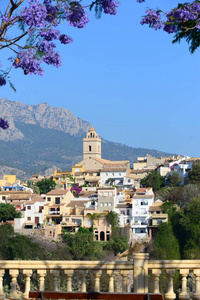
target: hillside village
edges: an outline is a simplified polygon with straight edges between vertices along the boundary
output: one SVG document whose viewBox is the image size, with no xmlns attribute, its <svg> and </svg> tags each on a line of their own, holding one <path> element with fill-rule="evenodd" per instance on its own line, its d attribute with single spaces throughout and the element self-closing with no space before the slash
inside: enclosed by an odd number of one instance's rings
<svg viewBox="0 0 200 300">
<path fill-rule="evenodd" d="M 106 215 L 112 211 L 118 214 L 119 218 L 119 224 L 122 234 L 127 236 L 130 243 L 144 241 L 148 241 L 155 236 L 158 226 L 163 222 L 168 222 L 168 214 L 163 212 L 161 207 L 163 202 L 155 192 L 152 186 L 142 186 L 142 181 L 147 175 L 156 170 L 160 175 L 166 178 L 178 173 L 180 179 L 180 185 L 185 185 L 188 181 L 188 171 L 200 162 L 199 158 L 191 158 L 186 156 L 168 157 L 138 157 L 137 161 L 131 167 L 129 161 L 113 161 L 102 158 L 101 153 L 101 139 L 92 126 L 83 140 L 83 159 L 72 167 L 70 171 L 63 171 L 57 170 L 48 179 L 55 181 L 55 187 L 45 194 L 33 193 L 33 187 L 39 182 L 47 178 L 39 174 L 34 174 L 28 182 L 22 182 L 16 179 L 16 175 L 4 175 L 0 183 L 1 188 L 0 195 L 0 203 L 9 203 L 15 207 L 17 211 L 21 211 L 21 218 L 14 218 L 13 224 L 15 231 L 24 234 L 36 234 L 54 239 L 57 239 L 64 230 L 70 233 L 74 233 L 81 227 L 91 228 L 94 225 L 94 236 L 97 241 L 108 241 L 111 235 L 111 226 L 106 219 Z"/>
</svg>

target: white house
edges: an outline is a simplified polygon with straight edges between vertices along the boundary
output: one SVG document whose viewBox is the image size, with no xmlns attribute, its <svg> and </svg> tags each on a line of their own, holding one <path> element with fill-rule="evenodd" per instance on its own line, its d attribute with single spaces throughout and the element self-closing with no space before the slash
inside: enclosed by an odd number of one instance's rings
<svg viewBox="0 0 200 300">
<path fill-rule="evenodd" d="M 131 224 L 132 218 L 132 205 L 128 203 L 124 203 L 122 204 L 118 204 L 116 207 L 116 211 L 119 215 L 119 226 L 122 227 L 126 226 L 127 224 Z"/>
<path fill-rule="evenodd" d="M 38 197 L 29 201 L 17 204 L 17 203 L 13 202 L 13 205 L 17 207 L 15 208 L 18 209 L 20 204 L 21 209 L 22 217 L 23 218 L 15 219 L 15 229 L 20 229 L 27 228 L 31 229 L 40 224 L 44 223 L 44 205 L 46 202 L 47 201 L 40 197 Z"/>
<path fill-rule="evenodd" d="M 46 202 L 46 200 L 42 199 L 38 200 L 34 201 L 35 200 L 26 203 L 25 207 L 24 216 L 27 224 L 28 223 L 30 222 L 33 226 L 37 226 L 38 223 L 41 224 L 44 222 L 44 213 L 43 211 L 44 205 Z"/>
<path fill-rule="evenodd" d="M 102 185 L 112 185 L 121 186 L 122 188 L 123 184 L 124 178 L 127 174 L 127 168 L 125 167 L 109 167 L 111 168 L 107 167 L 108 168 L 104 167 L 106 168 L 102 168 L 100 172 L 100 180 Z"/>
<path fill-rule="evenodd" d="M 132 207 L 132 218 L 131 225 L 133 236 L 133 238 L 137 240 L 140 239 L 144 239 L 148 236 L 147 227 L 149 215 L 149 207 L 153 205 L 154 201 L 154 195 L 150 194 L 151 195 L 146 195 L 142 194 L 144 195 L 137 195 L 133 196 Z"/>
<path fill-rule="evenodd" d="M 136 188 L 138 188 L 139 184 L 139 182 L 133 178 L 129 176 L 125 176 L 123 182 L 123 188 L 126 189 L 130 189 L 134 186 Z"/>
<path fill-rule="evenodd" d="M 178 173 L 183 179 L 188 177 L 188 170 L 191 170 L 193 166 L 193 162 L 189 160 L 187 161 L 188 160 L 184 161 L 183 161 L 178 164 L 173 166 L 172 174 L 174 172 L 178 172 Z"/>
</svg>

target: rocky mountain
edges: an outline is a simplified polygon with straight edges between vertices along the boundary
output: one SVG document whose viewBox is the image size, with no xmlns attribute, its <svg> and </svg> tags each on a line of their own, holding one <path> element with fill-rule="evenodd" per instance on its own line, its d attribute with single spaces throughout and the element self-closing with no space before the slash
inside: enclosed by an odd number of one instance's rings
<svg viewBox="0 0 200 300">
<path fill-rule="evenodd" d="M 37 125 L 43 128 L 58 130 L 62 132 L 68 133 L 73 136 L 81 132 L 86 132 L 90 125 L 89 123 L 85 121 L 80 119 L 74 115 L 68 110 L 64 108 L 52 107 L 46 103 L 42 103 L 38 105 L 26 105 L 21 102 L 17 102 L 8 100 L 4 98 L 0 98 L 0 116 L 4 116 L 7 121 L 8 119 L 10 127 L 9 130 L 0 132 L 0 139 L 5 141 L 12 141 L 25 139 L 23 132 L 19 130 L 16 126 L 16 122 L 19 122 L 25 124 Z"/>
<path fill-rule="evenodd" d="M 0 175 L 7 173 L 12 174 L 16 174 L 21 178 L 29 178 L 31 174 L 36 173 L 50 174 L 56 167 L 65 170 L 70 170 L 72 165 L 78 162 L 82 159 L 82 140 L 91 124 L 78 118 L 65 108 L 54 108 L 45 103 L 37 105 L 26 105 L 20 102 L 11 101 L 0 97 L 0 116 L 9 121 L 9 130 L 0 130 L 0 138 L 1 142 L 0 153 Z M 130 160 L 131 164 L 139 156 L 146 156 L 147 153 L 154 156 L 169 155 L 171 154 L 150 149 L 136 148 L 129 147 L 118 143 L 113 143 L 102 139 L 102 157 L 107 159 L 118 160 Z"/>
</svg>

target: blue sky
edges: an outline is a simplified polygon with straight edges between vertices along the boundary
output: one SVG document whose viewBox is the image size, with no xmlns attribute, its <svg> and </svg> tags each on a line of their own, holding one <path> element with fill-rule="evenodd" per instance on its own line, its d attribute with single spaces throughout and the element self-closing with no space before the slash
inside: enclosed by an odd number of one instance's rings
<svg viewBox="0 0 200 300">
<path fill-rule="evenodd" d="M 141 17 L 147 7 L 167 9 L 176 5 L 176 1 L 157 0 L 139 4 L 134 0 L 122 0 L 116 16 L 102 15 L 101 21 L 94 18 L 94 13 L 90 15 L 91 20 L 87 27 L 83 29 L 70 28 L 66 25 L 62 25 L 62 31 L 73 38 L 74 43 L 66 46 L 58 46 L 62 57 L 62 67 L 57 69 L 52 67 L 45 67 L 45 73 L 44 77 L 34 76 L 24 76 L 21 70 L 13 70 L 10 77 L 17 89 L 16 94 L 8 86 L 1 88 L 0 96 L 12 100 L 34 105 L 45 101 L 52 106 L 65 107 L 79 117 L 93 124 L 99 134 L 105 139 L 135 147 L 148 148 L 192 156 L 199 156 L 200 142 L 199 136 L 200 128 L 199 120 L 200 104 L 200 49 L 191 55 L 185 42 L 174 45 L 170 44 L 173 36 L 161 31 L 156 31 L 140 24 Z M 6 50 L 1 56 L 2 65 L 5 65 L 8 54 Z"/>
</svg>

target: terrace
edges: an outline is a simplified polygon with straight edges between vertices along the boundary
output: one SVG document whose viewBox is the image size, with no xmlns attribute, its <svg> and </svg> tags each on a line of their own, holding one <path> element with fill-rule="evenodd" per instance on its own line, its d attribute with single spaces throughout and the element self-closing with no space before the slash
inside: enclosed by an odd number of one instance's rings
<svg viewBox="0 0 200 300">
<path fill-rule="evenodd" d="M 200 260 L 148 260 L 148 254 L 138 253 L 133 255 L 133 261 L 62 261 L 4 261 L 0 261 L 0 299 L 5 299 L 3 284 L 3 278 L 6 270 L 8 270 L 11 277 L 11 287 L 10 294 L 5 296 L 11 299 L 19 299 L 20 295 L 18 283 L 18 276 L 22 273 L 25 277 L 25 289 L 21 293 L 23 299 L 29 299 L 29 293 L 32 282 L 32 277 L 33 271 L 37 270 L 38 282 L 38 288 L 41 292 L 47 290 L 45 283 L 45 276 L 50 273 L 52 277 L 52 291 L 60 291 L 59 278 L 60 271 L 66 276 L 66 291 L 70 292 L 73 291 L 73 286 L 74 274 L 79 274 L 81 283 L 79 287 L 76 291 L 86 292 L 86 287 L 87 275 L 89 271 L 92 271 L 94 278 L 94 292 L 100 292 L 100 279 L 103 272 L 106 272 L 109 277 L 109 285 L 108 292 L 130 292 L 131 287 L 129 283 L 131 275 L 133 284 L 133 293 L 148 293 L 148 274 L 151 273 L 153 277 L 153 283 L 152 292 L 159 293 L 159 280 L 162 270 L 166 271 L 167 279 L 166 285 L 167 291 L 164 296 L 166 300 L 172 300 L 176 298 L 173 287 L 173 278 L 176 270 L 178 271 L 182 279 L 182 284 L 178 299 L 193 299 L 195 300 L 200 299 Z M 195 291 L 192 296 L 188 294 L 187 285 L 187 276 L 192 273 L 195 279 Z M 115 276 L 120 276 L 121 284 L 115 284 Z"/>
</svg>

